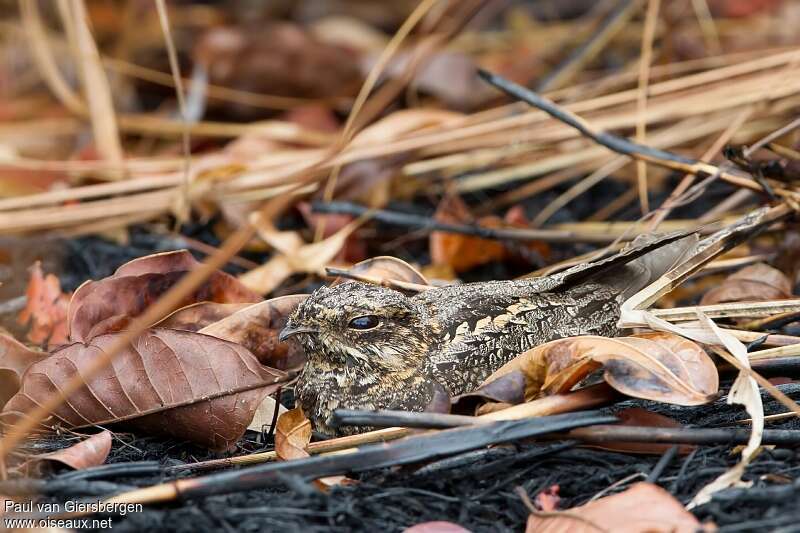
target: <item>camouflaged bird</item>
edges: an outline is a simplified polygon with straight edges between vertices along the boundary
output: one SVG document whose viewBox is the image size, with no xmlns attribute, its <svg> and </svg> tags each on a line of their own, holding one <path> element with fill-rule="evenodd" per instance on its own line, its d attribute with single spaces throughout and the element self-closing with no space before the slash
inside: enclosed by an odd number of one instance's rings
<svg viewBox="0 0 800 533">
<path fill-rule="evenodd" d="M 331 436 L 361 432 L 367 428 L 332 427 L 327 420 L 336 408 L 424 410 L 439 389 L 453 396 L 472 391 L 494 371 L 520 353 L 554 339 L 585 334 L 616 336 L 620 306 L 626 299 L 665 273 L 695 247 L 696 234 L 669 235 L 634 245 L 610 258 L 577 266 L 551 276 L 513 281 L 491 281 L 433 288 L 414 295 L 376 285 L 353 281 L 318 289 L 297 308 L 280 334 L 281 341 L 294 336 L 305 350 L 307 361 L 296 386 L 296 398 L 317 431 Z"/>
</svg>

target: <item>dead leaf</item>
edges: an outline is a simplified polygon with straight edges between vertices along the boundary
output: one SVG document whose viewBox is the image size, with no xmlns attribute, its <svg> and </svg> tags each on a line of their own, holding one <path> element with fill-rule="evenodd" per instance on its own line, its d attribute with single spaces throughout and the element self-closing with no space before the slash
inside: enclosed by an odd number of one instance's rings
<svg viewBox="0 0 800 533">
<path fill-rule="evenodd" d="M 792 283 L 781 271 L 763 263 L 758 263 L 746 267 L 731 275 L 719 286 L 707 292 L 700 301 L 701 305 L 710 305 L 720 303 L 752 301 L 765 301 L 787 299 L 793 298 L 792 291 Z"/>
<path fill-rule="evenodd" d="M 339 253 L 351 233 L 361 224 L 360 220 L 351 222 L 329 237 L 320 241 L 307 244 L 297 245 L 289 244 L 274 227 L 256 213 L 254 217 L 254 224 L 258 228 L 260 237 L 279 251 L 264 264 L 238 277 L 242 284 L 251 290 L 261 294 L 266 294 L 272 291 L 291 275 L 297 273 L 324 274 L 324 267 L 330 263 Z"/>
<path fill-rule="evenodd" d="M 308 295 L 288 295 L 253 304 L 199 330 L 200 333 L 239 344 L 248 349 L 263 365 L 284 370 L 299 369 L 305 361 L 304 351 L 295 343 L 279 342 L 278 336 L 288 317 Z"/>
<path fill-rule="evenodd" d="M 617 426 L 651 427 L 656 428 L 678 428 L 683 426 L 677 421 L 664 415 L 641 408 L 629 408 L 615 413 L 620 421 Z M 626 453 L 651 454 L 661 455 L 671 448 L 671 444 L 624 442 L 607 441 L 602 443 L 585 444 L 589 447 Z M 679 445 L 678 453 L 685 454 L 690 453 L 695 447 L 690 445 Z M 581 434 L 582 427 L 574 431 L 577 435 Z"/>
<path fill-rule="evenodd" d="M 67 427 L 123 422 L 126 427 L 147 434 L 166 435 L 195 442 L 213 449 L 226 449 L 241 437 L 264 396 L 272 392 L 289 377 L 286 373 L 260 365 L 255 356 L 242 346 L 202 334 L 176 330 L 152 329 L 146 331 L 125 350 L 118 354 L 108 366 L 52 413 L 52 419 Z M 89 368 L 97 356 L 115 342 L 117 334 L 107 334 L 96 337 L 88 344 L 76 343 L 58 350 L 45 359 L 30 366 L 23 375 L 21 389 L 6 405 L 3 412 L 9 418 L 27 412 L 58 391 L 59 386 Z"/>
<path fill-rule="evenodd" d="M 198 331 L 207 326 L 228 317 L 236 312 L 255 304 L 249 303 L 231 303 L 231 304 L 211 302 L 199 302 L 179 309 L 169 315 L 155 326 L 167 329 L 176 329 L 188 331 Z"/>
<path fill-rule="evenodd" d="M 133 318 L 139 315 L 151 304 L 178 282 L 188 272 L 201 265 L 187 250 L 149 255 L 132 261 L 122 266 L 111 276 L 99 281 L 87 281 L 76 290 L 69 305 L 68 313 L 69 335 L 71 340 L 85 342 L 98 335 L 124 330 Z M 263 300 L 260 296 L 249 290 L 231 275 L 219 271 L 214 273 L 192 294 L 185 298 L 181 306 L 204 301 L 222 303 L 253 303 Z"/>
<path fill-rule="evenodd" d="M 448 265 L 456 272 L 464 272 L 476 267 L 490 262 L 504 259 L 507 254 L 506 249 L 500 242 L 467 235 L 434 231 L 430 234 L 430 250 L 431 260 L 434 265 Z M 457 196 L 452 195 L 444 197 L 437 208 L 434 218 L 437 222 L 446 223 L 469 224 L 474 222 L 465 203 Z M 504 225 L 501 219 L 495 216 L 489 216 L 478 219 L 477 224 L 484 227 L 497 228 Z"/>
<path fill-rule="evenodd" d="M 59 462 L 73 469 L 78 470 L 100 465 L 104 463 L 111 449 L 112 443 L 112 433 L 106 429 L 101 432 L 96 434 L 70 447 L 53 452 L 36 456 L 31 459 L 35 461 L 46 460 Z"/>
<path fill-rule="evenodd" d="M 604 378 L 613 388 L 629 396 L 682 405 L 698 405 L 710 402 L 718 392 L 718 375 L 714 363 L 702 348 L 694 342 L 674 334 L 657 332 L 617 338 L 593 336 L 580 336 L 551 341 L 521 354 L 488 377 L 484 385 L 514 371 L 520 371 L 527 377 L 525 397 L 528 401 L 540 396 L 566 392 L 597 368 L 604 367 Z"/>
<path fill-rule="evenodd" d="M 275 452 L 280 460 L 290 460 L 306 458 L 310 456 L 306 449 L 311 440 L 312 432 L 311 423 L 305 416 L 301 408 L 296 408 L 286 412 L 279 417 L 276 425 L 275 440 Z M 334 485 L 338 485 L 350 480 L 344 476 L 331 476 L 314 480 L 318 487 L 324 490 Z"/>
<path fill-rule="evenodd" d="M 279 404 L 270 395 L 266 395 L 257 408 L 253 417 L 247 428 L 247 429 L 252 431 L 261 432 L 271 426 L 276 408 L 278 409 L 278 414 L 281 415 L 289 411 L 283 405 Z"/>
<path fill-rule="evenodd" d="M 605 497 L 551 516 L 543 516 L 529 515 L 525 533 L 595 533 L 599 530 L 621 533 L 693 533 L 704 530 L 696 517 L 684 509 L 683 505 L 665 490 L 655 484 L 640 482 L 621 493 Z"/>
<path fill-rule="evenodd" d="M 67 340 L 67 310 L 70 297 L 62 292 L 59 279 L 53 274 L 44 275 L 41 268 L 41 263 L 36 261 L 30 270 L 30 278 L 26 293 L 27 299 L 26 306 L 18 316 L 18 323 L 25 325 L 30 324 L 30 328 L 26 337 L 33 343 L 50 347 L 64 344 Z"/>
<path fill-rule="evenodd" d="M 417 270 L 405 261 L 391 256 L 378 256 L 358 263 L 349 269 L 350 273 L 377 280 L 387 280 L 400 281 L 422 285 L 430 285 L 426 278 Z M 337 278 L 330 285 L 335 286 L 348 280 L 341 278 Z"/>
<path fill-rule="evenodd" d="M 324 229 L 322 235 L 323 238 L 328 238 L 355 220 L 354 216 L 343 214 L 330 214 L 312 213 L 311 206 L 308 202 L 301 202 L 297 206 L 307 225 L 316 233 L 321 224 Z M 367 256 L 367 251 L 366 242 L 355 233 L 351 233 L 346 239 L 342 248 L 332 262 L 337 263 L 355 263 L 364 260 Z"/>
<path fill-rule="evenodd" d="M 8 335 L 0 334 L 0 406 L 4 405 L 19 389 L 22 376 L 29 366 L 48 357 L 48 353 L 31 350 Z"/>
</svg>

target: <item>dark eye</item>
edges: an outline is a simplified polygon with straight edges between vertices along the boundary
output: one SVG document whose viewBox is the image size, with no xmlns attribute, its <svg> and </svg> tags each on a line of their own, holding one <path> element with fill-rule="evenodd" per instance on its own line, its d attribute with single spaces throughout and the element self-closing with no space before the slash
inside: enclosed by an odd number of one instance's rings
<svg viewBox="0 0 800 533">
<path fill-rule="evenodd" d="M 348 323 L 348 327 L 353 329 L 360 330 L 366 330 L 374 328 L 378 326 L 380 321 L 377 316 L 371 315 L 367 315 L 354 318 Z"/>
</svg>

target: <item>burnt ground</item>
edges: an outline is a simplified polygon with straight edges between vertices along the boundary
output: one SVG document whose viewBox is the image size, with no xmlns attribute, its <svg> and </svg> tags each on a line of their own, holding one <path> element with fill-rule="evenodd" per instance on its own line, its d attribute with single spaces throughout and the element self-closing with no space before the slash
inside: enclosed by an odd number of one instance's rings
<svg viewBox="0 0 800 533">
<path fill-rule="evenodd" d="M 600 494 L 613 494 L 647 478 L 655 482 L 686 504 L 697 491 L 736 462 L 734 446 L 700 446 L 674 457 L 659 474 L 653 471 L 661 455 L 628 454 L 577 446 L 572 441 L 514 443 L 466 453 L 424 465 L 381 470 L 357 476 L 358 485 L 335 487 L 326 494 L 300 479 L 286 479 L 284 484 L 263 489 L 149 507 L 142 512 L 114 518 L 114 531 L 305 531 L 398 531 L 417 523 L 436 520 L 454 521 L 473 531 L 522 531 L 528 513 L 514 489 L 522 486 L 531 497 L 557 483 L 563 508 L 579 505 Z M 693 510 L 700 521 L 714 521 L 721 531 L 800 531 L 800 509 L 795 505 L 800 495 L 800 457 L 794 448 L 778 447 L 763 450 L 744 476 L 754 485 L 747 490 L 733 489 L 719 493 L 711 502 Z M 52 501 L 81 498 L 94 499 L 114 492 L 175 479 L 165 471 L 168 466 L 211 457 L 207 452 L 178 442 L 121 435 L 122 442 L 115 442 L 109 463 L 127 464 L 129 473 L 103 474 L 107 467 L 52 476 L 43 487 Z M 690 427 L 744 427 L 735 421 L 748 417 L 740 406 L 728 406 L 721 400 L 703 407 L 681 407 L 631 400 L 615 405 L 610 412 L 637 405 L 669 416 Z M 800 401 L 800 384 L 781 385 L 781 390 Z M 766 413 L 784 412 L 784 408 L 764 395 Z M 800 420 L 771 424 L 767 428 L 800 429 Z M 253 449 L 254 434 L 248 434 L 246 448 Z"/>
<path fill-rule="evenodd" d="M 688 454 L 679 454 L 660 472 L 653 471 L 662 456 L 624 453 L 581 447 L 569 442 L 516 443 L 463 454 L 423 466 L 376 470 L 356 477 L 356 485 L 336 487 L 324 494 L 300 479 L 286 479 L 282 486 L 149 507 L 144 512 L 114 517 L 114 531 L 298 531 L 397 531 L 421 522 L 439 520 L 454 521 L 473 531 L 522 531 L 528 514 L 514 488 L 523 487 L 531 497 L 557 483 L 563 509 L 584 503 L 593 497 L 622 490 L 649 477 L 685 504 L 704 486 L 737 461 L 733 446 L 700 446 Z M 765 448 L 744 475 L 754 485 L 747 491 L 733 489 L 719 493 L 712 502 L 692 510 L 701 521 L 714 521 L 722 531 L 800 531 L 800 457 L 794 448 Z M 83 498 L 94 500 L 122 491 L 175 479 L 168 467 L 220 456 L 184 443 L 119 432 L 108 463 L 123 465 L 118 472 L 105 467 L 48 476 L 40 488 L 45 500 L 60 501 Z M 28 250 L 15 243 L 4 243 L 7 249 L 14 246 L 13 262 L 0 276 L 18 281 L 0 286 L 0 298 L 6 300 L 24 294 L 23 271 L 35 258 L 42 258 L 45 270 L 58 273 L 65 290 L 72 290 L 86 279 L 107 277 L 119 264 L 149 253 L 185 247 L 178 237 L 167 237 L 148 228 L 132 228 L 130 242 L 123 246 L 94 237 L 69 240 L 27 241 Z M 630 400 L 611 409 L 640 406 L 666 414 L 690 427 L 744 427 L 735 421 L 748 417 L 742 408 L 718 402 L 703 407 L 680 407 Z M 386 253 L 425 263 L 425 243 L 370 250 L 375 255 Z M 489 266 L 464 277 L 469 280 L 510 277 L 520 274 L 506 264 Z M 249 432 L 232 455 L 269 449 L 272 440 Z M 585 206 L 576 201 L 571 212 L 557 214 L 560 220 L 580 220 L 592 211 L 596 198 Z M 184 229 L 189 236 L 213 245 L 219 242 L 206 224 Z M 34 443 L 37 454 L 69 445 L 69 440 L 56 438 Z M 581 245 L 554 249 L 554 260 L 586 251 Z M 768 428 L 800 429 L 800 420 L 768 424 Z M 766 413 L 784 412 L 784 408 L 765 396 Z M 781 387 L 796 400 L 800 400 L 800 385 L 789 384 Z M 2 324 L 20 334 L 8 310 Z M 612 184 L 600 195 L 614 197 Z M 729 192 L 721 185 L 713 194 L 724 195 Z M 635 209 L 621 218 L 635 219 Z M 691 207 L 680 216 L 695 216 Z M 399 237 L 407 230 L 391 228 Z M 299 224 L 289 219 L 282 226 Z M 515 268 L 530 271 L 530 265 Z M 399 211 L 410 206 L 394 206 Z"/>
</svg>

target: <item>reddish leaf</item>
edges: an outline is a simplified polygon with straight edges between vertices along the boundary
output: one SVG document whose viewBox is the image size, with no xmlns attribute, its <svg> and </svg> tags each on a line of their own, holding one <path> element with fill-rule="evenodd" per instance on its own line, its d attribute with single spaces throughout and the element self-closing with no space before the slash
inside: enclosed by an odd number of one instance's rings
<svg viewBox="0 0 800 533">
<path fill-rule="evenodd" d="M 69 295 L 62 293 L 59 279 L 53 274 L 43 275 L 41 265 L 38 261 L 30 268 L 30 279 L 26 293 L 27 299 L 26 307 L 21 311 L 18 317 L 18 322 L 23 325 L 30 324 L 30 328 L 26 337 L 33 343 L 51 346 L 63 345 L 67 340 L 67 310 L 69 302 Z"/>
<path fill-rule="evenodd" d="M 225 449 L 241 437 L 264 396 L 273 391 L 289 377 L 283 372 L 260 365 L 254 355 L 239 345 L 202 334 L 175 330 L 151 329 L 142 334 L 133 344 L 113 358 L 113 362 L 52 413 L 53 420 L 68 427 L 124 422 L 125 426 L 149 434 L 160 434 L 193 441 L 215 449 Z M 58 392 L 59 387 L 77 375 L 83 375 L 101 353 L 116 341 L 117 333 L 95 337 L 89 344 L 76 343 L 60 349 L 47 358 L 30 366 L 22 377 L 21 389 L 5 406 L 4 415 L 25 413 Z"/>
<path fill-rule="evenodd" d="M 255 355 L 262 364 L 283 370 L 299 369 L 305 361 L 304 351 L 295 343 L 279 342 L 278 336 L 288 317 L 302 301 L 306 299 L 308 295 L 290 295 L 272 299 L 248 306 L 217 322 L 210 324 L 199 332 L 242 345 Z"/>
<path fill-rule="evenodd" d="M 152 255 L 137 259 L 122 266 L 111 276 L 102 280 L 86 282 L 76 290 L 69 305 L 68 318 L 70 338 L 74 341 L 86 342 L 96 336 L 125 329 L 129 322 L 178 282 L 189 271 L 200 265 L 187 250 Z M 222 272 L 215 272 L 192 294 L 181 302 L 182 307 L 198 302 L 205 301 L 221 303 L 253 303 L 261 301 L 261 297 L 244 286 L 234 277 Z"/>
<path fill-rule="evenodd" d="M 728 277 L 721 285 L 707 292 L 701 300 L 701 305 L 708 305 L 720 303 L 754 301 L 767 301 L 779 299 L 792 299 L 792 283 L 781 271 L 763 263 L 759 263 L 744 268 Z"/>
<path fill-rule="evenodd" d="M 110 431 L 104 430 L 70 447 L 50 453 L 40 455 L 33 458 L 33 460 L 46 460 L 59 462 L 73 469 L 78 470 L 100 465 L 104 463 L 111 449 L 112 443 L 112 435 Z"/>
<path fill-rule="evenodd" d="M 570 509 L 568 513 L 555 513 L 555 516 L 529 516 L 525 533 L 595 533 L 600 530 L 618 533 L 693 533 L 703 530 L 697 518 L 685 509 L 683 505 L 665 490 L 653 484 L 642 482 L 634 485 L 624 492 L 596 500 L 581 506 Z"/>
<path fill-rule="evenodd" d="M 8 335 L 0 334 L 0 406 L 4 405 L 19 389 L 22 376 L 29 366 L 48 357 L 49 354 L 32 350 L 23 345 Z"/>
</svg>

